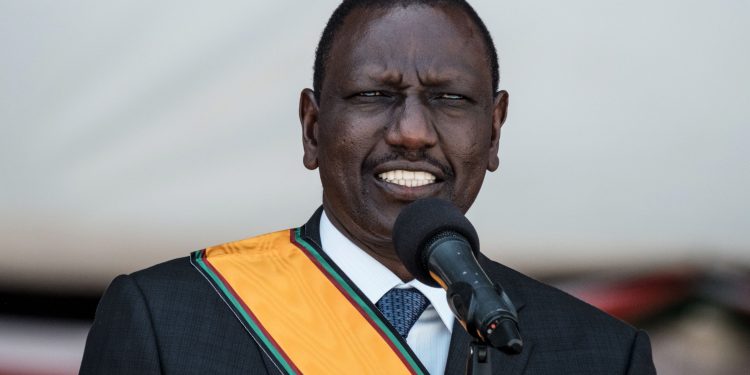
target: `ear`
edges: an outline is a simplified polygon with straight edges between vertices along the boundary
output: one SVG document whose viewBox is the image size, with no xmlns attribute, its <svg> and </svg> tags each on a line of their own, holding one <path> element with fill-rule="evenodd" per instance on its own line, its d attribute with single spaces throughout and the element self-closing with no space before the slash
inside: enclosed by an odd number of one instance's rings
<svg viewBox="0 0 750 375">
<path fill-rule="evenodd" d="M 492 172 L 498 169 L 499 165 L 499 148 L 500 130 L 506 119 L 509 99 L 509 95 L 506 91 L 502 90 L 496 94 L 493 106 L 492 123 L 492 128 L 488 158 L 487 170 Z"/>
<path fill-rule="evenodd" d="M 310 170 L 315 170 L 318 166 L 318 125 L 319 107 L 313 91 L 310 89 L 305 89 L 300 93 L 299 112 L 299 116 L 302 129 L 302 138 L 304 154 L 303 159 L 304 166 Z"/>
</svg>

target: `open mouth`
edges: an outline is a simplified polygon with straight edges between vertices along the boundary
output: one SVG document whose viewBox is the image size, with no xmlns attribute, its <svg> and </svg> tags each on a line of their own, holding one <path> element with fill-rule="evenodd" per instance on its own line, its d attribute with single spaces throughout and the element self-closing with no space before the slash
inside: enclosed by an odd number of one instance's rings
<svg viewBox="0 0 750 375">
<path fill-rule="evenodd" d="M 411 187 L 418 187 L 432 184 L 436 182 L 436 176 L 426 171 L 392 170 L 378 174 L 378 178 L 386 182 L 400 186 Z"/>
</svg>

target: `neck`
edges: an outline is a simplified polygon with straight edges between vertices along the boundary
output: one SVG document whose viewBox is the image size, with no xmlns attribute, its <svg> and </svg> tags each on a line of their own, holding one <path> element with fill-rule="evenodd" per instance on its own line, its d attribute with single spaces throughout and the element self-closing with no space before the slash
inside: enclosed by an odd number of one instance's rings
<svg viewBox="0 0 750 375">
<path fill-rule="evenodd" d="M 330 211 L 326 210 L 326 215 L 334 227 L 357 246 L 392 272 L 400 279 L 404 282 L 408 282 L 414 278 L 404 266 L 396 254 L 395 250 L 390 242 L 387 245 L 375 246 L 365 243 L 351 234 L 340 222 L 335 216 L 330 214 Z"/>
</svg>

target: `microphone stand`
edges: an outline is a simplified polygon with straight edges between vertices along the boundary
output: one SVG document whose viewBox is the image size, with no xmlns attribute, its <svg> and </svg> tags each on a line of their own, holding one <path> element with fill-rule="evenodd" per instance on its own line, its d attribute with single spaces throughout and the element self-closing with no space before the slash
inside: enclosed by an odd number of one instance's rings
<svg viewBox="0 0 750 375">
<path fill-rule="evenodd" d="M 491 351 L 486 344 L 477 340 L 472 340 L 470 344 L 466 375 L 492 375 L 491 360 Z"/>
<path fill-rule="evenodd" d="M 497 322 L 493 322 L 490 326 L 491 328 L 488 340 L 475 336 L 469 344 L 469 355 L 467 359 L 466 375 L 492 375 L 492 360 L 491 362 L 492 347 L 496 348 L 505 353 L 513 355 L 521 353 L 523 345 L 515 323 L 516 322 L 509 319 L 502 319 Z"/>
</svg>

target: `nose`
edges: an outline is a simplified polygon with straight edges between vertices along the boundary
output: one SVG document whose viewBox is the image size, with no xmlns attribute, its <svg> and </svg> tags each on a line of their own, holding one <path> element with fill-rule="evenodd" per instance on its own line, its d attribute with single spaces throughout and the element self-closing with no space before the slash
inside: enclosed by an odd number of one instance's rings
<svg viewBox="0 0 750 375">
<path fill-rule="evenodd" d="M 438 140 L 438 136 L 430 118 L 429 111 L 419 98 L 413 97 L 407 97 L 404 101 L 393 122 L 386 131 L 385 140 L 389 145 L 409 151 L 414 151 L 423 150 L 435 146 Z"/>
</svg>

